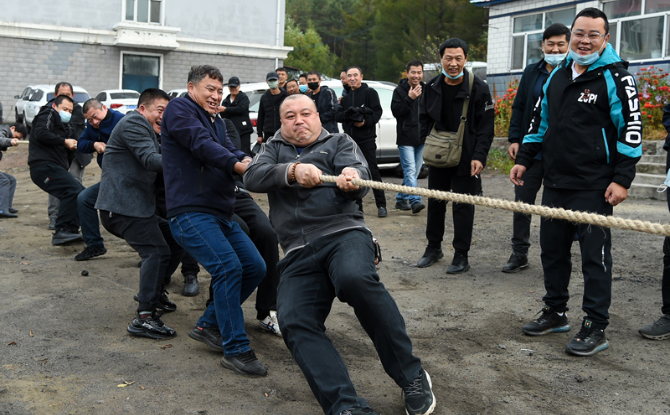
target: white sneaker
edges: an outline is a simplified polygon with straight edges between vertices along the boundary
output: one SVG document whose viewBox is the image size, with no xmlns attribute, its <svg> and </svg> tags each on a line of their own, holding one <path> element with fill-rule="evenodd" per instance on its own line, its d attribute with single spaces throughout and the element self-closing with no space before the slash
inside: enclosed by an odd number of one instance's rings
<svg viewBox="0 0 670 415">
<path fill-rule="evenodd" d="M 264 320 L 259 320 L 260 327 L 265 330 L 269 331 L 280 337 L 282 336 L 277 318 L 277 314 L 276 311 L 270 311 L 270 314 L 263 319 Z"/>
</svg>

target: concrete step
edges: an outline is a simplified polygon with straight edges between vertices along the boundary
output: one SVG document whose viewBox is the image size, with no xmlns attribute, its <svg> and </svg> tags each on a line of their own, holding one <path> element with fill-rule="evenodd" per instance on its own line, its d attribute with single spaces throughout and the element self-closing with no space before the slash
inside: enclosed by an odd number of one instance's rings
<svg viewBox="0 0 670 415">
<path fill-rule="evenodd" d="M 643 184 L 639 184 L 633 183 L 629 189 L 628 196 L 632 198 L 642 199 L 646 199 L 667 200 L 667 191 L 660 193 L 657 190 L 659 185 Z"/>
<path fill-rule="evenodd" d="M 642 184 L 655 185 L 657 186 L 661 184 L 665 181 L 666 177 L 665 175 L 656 174 L 640 173 L 636 173 L 633 183 L 636 184 Z"/>
<path fill-rule="evenodd" d="M 666 160 L 666 155 L 643 155 L 638 163 L 661 163 L 665 164 Z"/>
<path fill-rule="evenodd" d="M 637 163 L 636 168 L 637 172 L 641 173 L 656 174 L 660 174 L 666 176 L 665 163 Z"/>
</svg>

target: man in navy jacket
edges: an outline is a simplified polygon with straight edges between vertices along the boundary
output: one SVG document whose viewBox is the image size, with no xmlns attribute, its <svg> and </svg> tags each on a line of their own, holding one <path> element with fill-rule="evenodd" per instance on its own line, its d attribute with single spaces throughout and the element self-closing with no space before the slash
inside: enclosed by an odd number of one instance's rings
<svg viewBox="0 0 670 415">
<path fill-rule="evenodd" d="M 105 148 L 113 129 L 125 115 L 115 110 L 110 110 L 96 99 L 88 99 L 83 106 L 83 113 L 88 125 L 77 142 L 77 151 L 87 154 L 96 153 L 98 165 L 102 168 L 102 162 Z M 77 197 L 77 206 L 82 234 L 86 243 L 86 248 L 74 257 L 76 261 L 84 261 L 100 255 L 104 255 L 107 251 L 104 245 L 104 241 L 100 233 L 98 214 L 95 205 L 99 192 L 100 182 L 83 190 Z"/>
<path fill-rule="evenodd" d="M 198 322 L 197 327 L 219 327 L 223 341 L 224 356 L 221 360 L 222 366 L 241 374 L 266 376 L 267 370 L 254 354 L 244 328 L 244 318 L 241 305 L 253 292 L 266 274 L 265 263 L 250 239 L 231 218 L 235 201 L 235 184 L 232 173 L 243 174 L 252 158 L 235 148 L 225 132 L 225 124 L 216 114 L 222 96 L 223 76 L 217 68 L 207 65 L 191 67 L 188 77 L 188 94 L 184 97 L 173 99 L 166 108 L 162 125 L 162 145 L 167 214 L 174 237 L 212 276 L 213 301 Z"/>
</svg>

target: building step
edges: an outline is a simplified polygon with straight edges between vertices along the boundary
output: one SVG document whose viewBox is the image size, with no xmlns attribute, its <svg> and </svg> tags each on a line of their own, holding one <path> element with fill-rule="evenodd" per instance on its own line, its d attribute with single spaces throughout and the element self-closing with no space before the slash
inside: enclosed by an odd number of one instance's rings
<svg viewBox="0 0 670 415">
<path fill-rule="evenodd" d="M 650 184 L 639 184 L 633 183 L 629 189 L 628 196 L 632 198 L 642 199 L 646 199 L 667 200 L 667 191 L 663 192 L 658 192 L 657 190 L 659 186 Z"/>
<path fill-rule="evenodd" d="M 665 163 L 636 163 L 636 171 L 639 173 L 658 174 L 666 176 Z"/>
<path fill-rule="evenodd" d="M 660 163 L 665 164 L 666 160 L 666 155 L 643 155 L 638 163 Z"/>
<path fill-rule="evenodd" d="M 655 185 L 657 186 L 665 182 L 666 176 L 664 175 L 656 174 L 640 173 L 636 173 L 633 183 L 636 184 L 642 184 Z"/>
</svg>

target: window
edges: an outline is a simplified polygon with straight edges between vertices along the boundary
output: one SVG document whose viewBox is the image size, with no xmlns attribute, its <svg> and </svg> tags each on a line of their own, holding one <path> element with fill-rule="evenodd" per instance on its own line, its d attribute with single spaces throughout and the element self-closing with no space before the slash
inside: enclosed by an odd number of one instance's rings
<svg viewBox="0 0 670 415">
<path fill-rule="evenodd" d="M 125 0 L 125 12 L 124 19 L 127 21 L 133 21 L 141 23 L 150 23 L 161 24 L 161 14 L 162 0 Z"/>
<path fill-rule="evenodd" d="M 622 59 L 629 61 L 670 58 L 670 47 L 668 40 L 670 33 L 670 3 L 666 0 L 616 0 L 605 3 L 603 7 L 604 11 L 610 18 L 610 37 L 609 42 L 618 52 Z"/>
<path fill-rule="evenodd" d="M 122 52 L 121 67 L 121 89 L 128 89 L 136 91 L 143 91 L 148 88 L 160 88 L 161 81 L 160 81 L 162 69 L 162 55 L 152 54 L 142 54 L 142 55 L 126 52 Z"/>
<path fill-rule="evenodd" d="M 511 70 L 522 70 L 527 65 L 538 62 L 543 58 L 543 53 L 541 49 L 542 36 L 545 29 L 555 23 L 562 23 L 569 27 L 574 19 L 576 12 L 575 7 L 568 8 L 518 17 L 513 19 L 512 55 L 511 64 Z"/>
<path fill-rule="evenodd" d="M 101 102 L 107 101 L 106 100 L 106 94 L 105 92 L 101 92 L 94 98 L 97 100 Z"/>
</svg>

